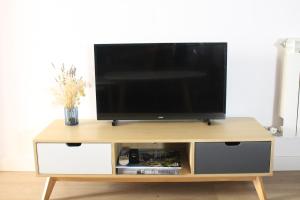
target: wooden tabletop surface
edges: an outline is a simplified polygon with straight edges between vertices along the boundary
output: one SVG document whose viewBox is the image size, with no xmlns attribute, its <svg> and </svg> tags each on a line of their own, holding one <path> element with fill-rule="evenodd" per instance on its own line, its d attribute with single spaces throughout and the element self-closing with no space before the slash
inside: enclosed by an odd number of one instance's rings
<svg viewBox="0 0 300 200">
<path fill-rule="evenodd" d="M 121 142 L 152 142 L 199 142 L 203 141 L 207 142 L 226 141 L 269 141 L 274 139 L 268 131 L 266 131 L 254 118 L 228 118 L 224 120 L 214 120 L 210 126 L 200 121 L 122 121 L 116 126 L 111 126 L 111 121 L 81 120 L 78 126 L 65 126 L 63 120 L 55 120 L 38 135 L 35 137 L 34 142 L 116 142 L 114 143 Z"/>
</svg>

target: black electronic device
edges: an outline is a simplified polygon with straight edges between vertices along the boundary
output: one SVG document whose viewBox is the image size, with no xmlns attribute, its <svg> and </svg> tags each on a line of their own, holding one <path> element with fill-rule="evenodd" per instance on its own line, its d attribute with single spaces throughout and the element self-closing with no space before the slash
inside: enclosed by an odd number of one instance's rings
<svg viewBox="0 0 300 200">
<path fill-rule="evenodd" d="M 226 108 L 226 79 L 227 57 L 227 43 L 143 43 L 139 44 L 94 44 L 97 115 L 97 120 L 114 120 L 113 125 L 117 125 L 117 120 L 145 120 L 194 119 L 205 120 L 209 123 L 209 119 L 221 119 L 225 118 Z"/>
<path fill-rule="evenodd" d="M 139 162 L 139 150 L 137 149 L 130 149 L 129 154 L 129 164 L 138 164 Z"/>
</svg>

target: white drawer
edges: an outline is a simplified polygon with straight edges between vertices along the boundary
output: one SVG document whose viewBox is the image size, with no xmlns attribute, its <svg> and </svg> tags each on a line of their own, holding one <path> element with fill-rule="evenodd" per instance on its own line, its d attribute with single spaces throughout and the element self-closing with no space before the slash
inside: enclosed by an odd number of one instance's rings
<svg viewBox="0 0 300 200">
<path fill-rule="evenodd" d="M 38 168 L 40 174 L 112 174 L 112 164 L 111 155 L 112 157 L 111 148 L 111 144 L 103 143 L 79 143 L 74 146 L 74 143 L 37 143 Z"/>
</svg>

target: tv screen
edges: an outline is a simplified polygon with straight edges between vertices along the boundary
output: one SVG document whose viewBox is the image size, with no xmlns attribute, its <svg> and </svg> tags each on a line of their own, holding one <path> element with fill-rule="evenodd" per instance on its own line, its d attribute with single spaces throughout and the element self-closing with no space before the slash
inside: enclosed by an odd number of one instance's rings
<svg viewBox="0 0 300 200">
<path fill-rule="evenodd" d="M 143 43 L 138 44 L 94 44 L 95 68 L 96 91 L 97 113 L 97 119 L 110 120 L 177 119 L 220 119 L 225 117 L 226 105 L 226 75 L 227 53 L 227 43 Z"/>
</svg>

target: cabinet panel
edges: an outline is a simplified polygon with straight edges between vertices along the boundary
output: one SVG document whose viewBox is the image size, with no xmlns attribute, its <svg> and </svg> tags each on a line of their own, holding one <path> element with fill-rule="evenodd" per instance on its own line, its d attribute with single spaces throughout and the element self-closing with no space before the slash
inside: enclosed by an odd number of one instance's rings
<svg viewBox="0 0 300 200">
<path fill-rule="evenodd" d="M 200 142 L 195 144 L 195 174 L 212 174 L 235 173 L 268 173 L 270 170 L 271 142 L 205 142 Z"/>
<path fill-rule="evenodd" d="M 112 157 L 111 148 L 111 144 L 95 143 L 37 143 L 37 149 L 38 161 L 39 173 L 44 174 L 112 174 L 112 164 L 111 155 Z"/>
</svg>

